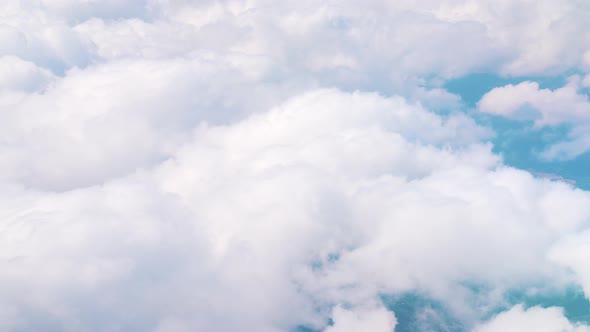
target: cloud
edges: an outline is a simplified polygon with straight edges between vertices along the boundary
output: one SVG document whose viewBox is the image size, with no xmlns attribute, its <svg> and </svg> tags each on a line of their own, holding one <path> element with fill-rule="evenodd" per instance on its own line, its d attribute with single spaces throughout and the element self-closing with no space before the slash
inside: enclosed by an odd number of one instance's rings
<svg viewBox="0 0 590 332">
<path fill-rule="evenodd" d="M 368 1 L 360 12 L 355 1 L 343 1 L 336 4 L 314 2 L 278 4 L 264 0 L 237 3 L 232 1 L 202 2 L 142 0 L 83 2 L 61 0 L 57 1 L 24 1 L 17 5 L 3 5 L 9 29 L 20 31 L 20 36 L 33 41 L 35 50 L 11 37 L 2 45 L 14 45 L 12 53 L 35 57 L 56 69 L 85 65 L 94 59 L 94 51 L 88 41 L 98 44 L 102 56 L 143 55 L 152 56 L 163 52 L 188 54 L 198 50 L 247 53 L 271 57 L 272 62 L 332 83 L 369 84 L 376 79 L 398 81 L 417 76 L 457 77 L 472 71 L 494 71 L 508 75 L 530 75 L 561 72 L 582 64 L 588 37 L 577 32 L 584 28 L 588 15 L 577 1 L 569 1 L 557 5 L 550 1 L 535 2 L 535 6 L 509 1 L 431 1 L 384 3 L 380 1 Z M 26 23 L 20 19 L 33 12 L 33 20 Z M 537 35 L 544 35 L 541 42 Z"/>
<path fill-rule="evenodd" d="M 38 67 L 34 64 L 23 60 L 14 56 L 4 56 L 0 58 L 0 90 L 32 92 L 43 90 L 49 82 L 53 81 L 54 75 L 48 71 Z"/>
<path fill-rule="evenodd" d="M 399 98 L 384 98 L 374 94 L 321 90 L 301 95 L 268 111 L 232 124 L 200 126 L 163 164 L 102 184 L 54 194 L 15 187 L 5 194 L 6 225 L 1 280 L 5 288 L 2 305 L 12 309 L 16 318 L 3 322 L 5 328 L 23 329 L 53 325 L 62 330 L 119 328 L 129 330 L 178 329 L 231 331 L 237 329 L 268 331 L 287 330 L 301 324 L 323 329 L 333 313 L 337 329 L 347 318 L 367 324 L 392 324 L 392 315 L 384 311 L 331 311 L 335 305 L 352 305 L 359 308 L 374 304 L 380 294 L 396 294 L 417 290 L 441 300 L 469 327 L 487 310 L 470 305 L 475 298 L 493 308 L 499 299 L 465 288 L 464 281 L 483 283 L 493 290 L 505 290 L 541 280 L 557 287 L 570 280 L 567 273 L 545 256 L 561 237 L 586 227 L 589 194 L 561 183 L 536 178 L 525 172 L 503 166 L 482 140 L 487 131 L 464 119 L 458 131 L 455 117 L 442 118 Z M 565 195 L 572 204 L 567 215 L 559 214 L 564 205 L 551 199 Z"/>
<path fill-rule="evenodd" d="M 590 291 L 590 271 L 588 268 L 587 264 L 584 264 L 584 258 L 589 249 L 588 245 L 588 241 L 590 234 L 588 231 L 583 231 L 569 236 L 563 239 L 552 250 L 549 257 L 556 262 L 573 270 L 575 273 L 579 283 L 583 288 L 587 295 Z"/>
<path fill-rule="evenodd" d="M 561 331 L 576 332 L 590 331 L 590 327 L 586 325 L 572 324 L 564 317 L 561 309 L 553 307 L 548 308 L 534 307 L 525 310 L 522 305 L 517 305 L 508 311 L 501 313 L 486 323 L 476 328 L 475 332 L 514 331 L 526 331 L 553 332 Z"/>
<path fill-rule="evenodd" d="M 275 50 L 284 43 L 304 54 L 305 58 L 295 59 L 313 64 L 330 63 L 319 59 L 347 57 L 344 66 L 366 68 L 365 73 L 371 67 L 386 63 L 396 69 L 434 73 L 441 75 L 458 75 L 467 70 L 492 69 L 510 75 L 540 74 L 550 71 L 559 71 L 578 64 L 584 49 L 575 39 L 587 41 L 587 37 L 575 33 L 583 24 L 587 13 L 580 9 L 580 4 L 574 1 L 564 3 L 559 5 L 546 1 L 530 6 L 530 2 L 515 3 L 510 1 L 401 1 L 386 4 L 380 1 L 370 1 L 359 11 L 354 1 L 344 1 L 334 5 L 309 1 L 299 4 L 289 3 L 281 4 L 265 1 L 252 1 L 240 6 L 230 2 L 207 3 L 197 6 L 184 5 L 171 7 L 168 16 L 178 20 L 200 26 L 229 19 L 253 28 L 267 40 L 279 37 L 272 46 Z M 272 24 L 277 30 L 271 34 L 265 29 Z M 250 45 L 265 46 L 265 41 L 246 43 Z M 545 36 L 542 43 L 537 37 L 540 33 Z M 454 61 L 458 55 L 462 61 Z"/>
<path fill-rule="evenodd" d="M 513 309 L 486 322 L 491 312 L 506 306 L 505 292 L 535 288 L 560 289 L 577 283 L 588 293 L 588 275 L 583 260 L 590 217 L 590 194 L 568 183 L 540 178 L 504 164 L 489 140 L 494 133 L 460 111 L 461 99 L 443 89 L 447 80 L 480 71 L 506 75 L 540 75 L 585 68 L 588 52 L 584 29 L 588 18 L 578 2 L 449 1 L 367 1 L 361 9 L 356 1 L 322 2 L 138 0 L 120 1 L 39 1 L 0 4 L 0 205 L 0 329 L 10 331 L 290 331 L 304 327 L 319 331 L 392 330 L 403 318 L 380 299 L 415 292 L 438 301 L 466 329 L 491 329 L 512 322 L 535 325 L 539 319 L 568 329 L 583 328 L 567 321 L 558 309 Z M 530 81 L 493 90 L 478 104 L 482 111 L 517 118 L 523 106 L 533 105 L 538 126 L 587 121 L 582 77 L 557 90 L 547 90 Z M 583 138 L 582 125 L 572 130 L 572 136 Z"/>
<path fill-rule="evenodd" d="M 2 20 L 0 27 L 0 56 L 14 56 L 19 57 L 23 60 L 31 62 L 56 74 L 63 75 L 66 70 L 73 67 L 85 67 L 94 60 L 94 52 L 93 45 L 85 38 L 77 33 L 68 25 L 61 20 L 38 9 L 34 10 L 21 1 L 20 5 L 5 5 L 0 8 L 0 16 Z"/>
<path fill-rule="evenodd" d="M 335 307 L 332 316 L 335 324 L 324 330 L 326 332 L 351 332 L 365 330 L 365 331 L 386 332 L 390 332 L 394 330 L 396 323 L 395 315 L 383 308 L 379 308 L 372 310 L 360 310 L 360 312 L 351 310 L 347 310 L 340 307 Z"/>
<path fill-rule="evenodd" d="M 574 158 L 590 150 L 590 137 L 587 130 L 590 125 L 590 102 L 587 94 L 581 92 L 580 77 L 574 76 L 569 78 L 569 83 L 563 87 L 553 90 L 540 88 L 537 82 L 526 81 L 516 85 L 511 84 L 493 89 L 484 95 L 478 103 L 478 110 L 482 112 L 522 121 L 533 121 L 537 128 L 549 126 L 568 125 L 573 127 L 569 132 L 567 141 L 554 143 L 542 152 L 541 156 L 548 160 L 558 159 L 565 160 Z"/>
<path fill-rule="evenodd" d="M 1 106 L 0 125 L 5 134 L 0 141 L 2 178 L 11 181 L 18 181 L 37 188 L 62 190 L 101 183 L 113 177 L 127 174 L 138 168 L 148 168 L 168 157 L 199 123 L 225 123 L 236 120 L 257 109 L 265 107 L 288 95 L 282 85 L 272 86 L 256 82 L 238 66 L 224 60 L 214 61 L 196 58 L 192 60 L 145 61 L 122 61 L 70 71 L 66 77 L 55 82 L 41 94 L 30 94 L 16 100 L 9 99 Z M 13 79 L 6 75 L 12 86 L 27 84 L 32 86 L 42 84 L 38 76 L 45 71 L 20 61 L 29 73 L 19 73 L 14 68 L 10 70 Z M 290 93 L 299 90 L 294 86 Z"/>
<path fill-rule="evenodd" d="M 579 88 L 575 81 L 563 87 L 554 90 L 546 89 L 540 89 L 538 83 L 527 81 L 516 85 L 508 85 L 503 87 L 495 88 L 482 97 L 478 104 L 479 110 L 486 113 L 500 115 L 505 117 L 526 120 L 534 120 L 536 126 L 546 126 L 572 122 L 588 121 L 590 112 L 590 102 L 587 95 L 578 93 Z M 528 113 L 526 107 L 533 108 Z M 538 112 L 536 115 L 534 111 Z"/>
</svg>

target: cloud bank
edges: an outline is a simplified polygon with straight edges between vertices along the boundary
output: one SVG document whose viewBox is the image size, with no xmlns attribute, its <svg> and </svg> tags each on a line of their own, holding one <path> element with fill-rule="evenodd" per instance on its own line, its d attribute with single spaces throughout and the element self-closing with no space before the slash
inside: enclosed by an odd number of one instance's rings
<svg viewBox="0 0 590 332">
<path fill-rule="evenodd" d="M 7 331 L 361 331 L 400 331 L 403 317 L 382 299 L 415 292 L 442 303 L 462 331 L 587 331 L 590 327 L 568 320 L 560 308 L 525 307 L 508 301 L 506 294 L 515 290 L 532 293 L 578 286 L 590 293 L 590 272 L 585 261 L 590 223 L 590 193 L 563 182 L 539 177 L 505 164 L 490 142 L 494 129 L 480 125 L 463 111 L 461 97 L 444 90 L 449 80 L 480 71 L 515 77 L 581 72 L 561 89 L 544 89 L 531 79 L 490 90 L 479 102 L 477 110 L 513 119 L 533 121 L 537 127 L 573 124 L 570 140 L 554 144 L 545 155 L 572 158 L 586 151 L 587 108 L 588 34 L 583 34 L 590 11 L 582 1 L 521 1 L 368 1 L 361 9 L 356 1 L 321 2 L 141 0 L 88 2 L 40 0 L 0 4 L 0 247 L 0 329 Z"/>
</svg>

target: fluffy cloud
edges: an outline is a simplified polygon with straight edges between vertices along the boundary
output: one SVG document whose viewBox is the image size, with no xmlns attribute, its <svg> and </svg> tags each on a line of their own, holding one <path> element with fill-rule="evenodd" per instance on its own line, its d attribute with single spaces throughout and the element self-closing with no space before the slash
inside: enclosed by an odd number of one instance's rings
<svg viewBox="0 0 590 332">
<path fill-rule="evenodd" d="M 590 127 L 590 101 L 587 94 L 580 91 L 581 86 L 581 77 L 575 76 L 569 78 L 569 82 L 566 86 L 554 90 L 546 89 L 540 89 L 538 83 L 528 81 L 515 85 L 511 85 L 495 88 L 483 96 L 478 105 L 478 109 L 483 112 L 497 115 L 512 119 L 524 121 L 534 121 L 536 127 L 553 126 L 565 124 L 573 127 L 569 134 L 568 141 L 553 144 L 541 155 L 546 159 L 570 159 L 574 158 L 590 149 L 590 137 L 587 132 Z"/>
<path fill-rule="evenodd" d="M 581 332 L 590 331 L 590 327 L 583 325 L 575 325 L 569 322 L 563 315 L 562 310 L 554 307 L 548 308 L 533 307 L 525 310 L 522 305 L 517 305 L 508 311 L 501 313 L 485 324 L 480 326 L 475 329 L 476 332 L 487 332 L 504 331 L 509 332 L 528 331 L 551 332 Z"/>
<path fill-rule="evenodd" d="M 360 312 L 344 309 L 340 307 L 335 307 L 333 313 L 334 325 L 324 330 L 326 332 L 347 332 L 364 331 L 387 332 L 393 331 L 396 324 L 395 316 L 390 312 L 383 308 L 379 308 L 372 310 L 361 310 Z"/>
<path fill-rule="evenodd" d="M 152 56 L 160 54 L 187 54 L 200 50 L 247 53 L 270 57 L 275 64 L 289 67 L 300 75 L 308 74 L 331 83 L 361 84 L 375 88 L 374 79 L 398 81 L 408 77 L 419 79 L 416 75 L 457 76 L 475 70 L 489 70 L 511 75 L 558 73 L 583 63 L 588 37 L 576 32 L 583 29 L 588 15 L 579 1 L 568 1 L 557 4 L 551 1 L 450 1 L 399 1 L 393 4 L 385 4 L 380 1 L 368 1 L 360 12 L 355 1 L 331 3 L 313 1 L 276 3 L 268 0 L 236 1 L 174 1 L 140 0 L 85 2 L 61 0 L 57 1 L 22 1 L 18 4 L 5 4 L 0 9 L 6 23 L 1 34 L 5 52 L 22 55 L 58 69 L 84 65 L 95 58 L 92 43 L 97 44 L 100 56 Z"/>
<path fill-rule="evenodd" d="M 537 179 L 525 172 L 503 166 L 487 145 L 479 142 L 487 132 L 459 114 L 444 119 L 399 98 L 386 99 L 377 95 L 323 90 L 299 96 L 278 107 L 230 125 L 199 126 L 189 139 L 160 166 L 99 185 L 53 194 L 14 187 L 4 193 L 6 230 L 3 234 L 2 305 L 13 314 L 2 321 L 4 329 L 23 330 L 46 327 L 62 330 L 237 330 L 280 331 L 300 325 L 325 328 L 328 316 L 334 320 L 333 330 L 348 328 L 350 324 L 368 324 L 383 329 L 394 326 L 394 316 L 383 309 L 367 310 L 380 295 L 419 290 L 444 301 L 469 327 L 486 309 L 470 306 L 474 296 L 491 307 L 498 301 L 462 286 L 466 279 L 488 285 L 493 289 L 508 289 L 540 280 L 557 285 L 570 279 L 565 272 L 544 257 L 558 239 L 587 225 L 590 196 L 563 183 Z M 552 198 L 568 194 L 572 203 L 566 218 L 558 212 L 564 205 L 555 203 Z M 352 311 L 330 308 L 339 304 L 358 307 Z"/>
<path fill-rule="evenodd" d="M 509 324 L 540 324 L 581 331 L 582 327 L 569 323 L 557 309 L 513 309 L 486 322 L 481 320 L 505 304 L 504 292 L 540 286 L 552 290 L 578 283 L 590 292 L 584 257 L 590 220 L 590 194 L 567 183 L 539 178 L 504 164 L 488 141 L 494 133 L 458 110 L 462 101 L 442 88 L 448 79 L 483 70 L 505 76 L 559 73 L 588 66 L 587 35 L 573 32 L 584 29 L 588 16 L 578 1 L 527 1 L 367 1 L 361 9 L 356 1 L 321 2 L 142 0 L 116 1 L 25 1 L 0 3 L 0 229 L 0 329 L 10 331 L 291 331 L 304 328 L 330 332 L 355 330 L 392 331 L 402 318 L 383 303 L 382 297 L 415 292 L 440 302 L 465 329 L 498 330 Z M 546 90 L 531 82 L 494 89 L 480 102 L 480 110 L 509 117 L 519 116 L 523 105 L 531 104 L 539 114 L 538 126 L 587 121 L 582 78 L 558 90 Z M 569 106 L 556 112 L 553 105 Z"/>
<path fill-rule="evenodd" d="M 5 98 L 0 105 L 0 127 L 3 132 L 0 141 L 2 178 L 21 182 L 27 185 L 46 189 L 61 190 L 100 183 L 140 168 L 148 167 L 166 158 L 183 139 L 189 137 L 192 129 L 201 122 L 224 123 L 238 119 L 256 110 L 264 108 L 288 94 L 282 85 L 273 86 L 252 80 L 250 74 L 241 69 L 248 61 L 235 64 L 223 60 L 213 61 L 206 58 L 196 58 L 188 60 L 150 61 L 121 61 L 79 70 L 71 70 L 66 77 L 55 82 L 41 94 L 26 95 L 20 98 Z M 6 76 L 7 84 L 12 88 L 32 88 L 42 84 L 47 74 L 33 65 L 20 61 L 9 70 L 12 76 Z M 300 89 L 295 85 L 289 90 L 290 94 Z"/>
<path fill-rule="evenodd" d="M 30 7 L 24 2 L 10 2 L 0 5 L 0 16 L 2 20 L 0 27 L 0 56 L 16 56 L 58 74 L 63 74 L 69 67 L 84 67 L 93 61 L 94 57 L 93 45 L 89 40 L 75 32 L 72 26 L 65 24 L 62 20 L 39 9 Z"/>
<path fill-rule="evenodd" d="M 590 241 L 590 232 L 584 231 L 569 236 L 563 239 L 552 250 L 549 257 L 553 260 L 573 270 L 576 274 L 579 282 L 583 287 L 586 294 L 590 294 L 590 270 L 585 262 L 585 257 L 590 249 L 589 245 Z"/>
<path fill-rule="evenodd" d="M 553 90 L 547 89 L 540 89 L 538 83 L 528 81 L 515 85 L 508 85 L 503 87 L 495 88 L 482 97 L 478 105 L 480 111 L 516 119 L 527 120 L 534 120 L 537 126 L 557 125 L 566 122 L 588 122 L 590 117 L 590 102 L 587 95 L 578 93 L 579 88 L 578 84 L 577 80 L 561 88 Z"/>
<path fill-rule="evenodd" d="M 34 64 L 14 56 L 4 56 L 0 58 L 0 90 L 32 92 L 39 91 L 45 88 L 49 82 L 53 81 L 54 77 L 48 70 L 38 67 Z"/>
<path fill-rule="evenodd" d="M 84 21 L 93 18 L 98 18 L 112 20 L 131 18 L 140 18 L 147 19 L 154 15 L 158 2 L 151 0 L 126 0 L 122 1 L 114 0 L 88 1 L 66 0 L 52 0 L 30 1 L 23 1 L 25 8 L 41 10 L 47 13 L 66 18 L 70 22 L 75 23 Z"/>
</svg>

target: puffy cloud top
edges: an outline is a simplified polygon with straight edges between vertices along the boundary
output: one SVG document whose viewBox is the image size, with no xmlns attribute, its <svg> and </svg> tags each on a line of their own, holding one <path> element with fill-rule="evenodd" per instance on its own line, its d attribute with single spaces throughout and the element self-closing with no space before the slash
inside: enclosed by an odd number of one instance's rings
<svg viewBox="0 0 590 332">
<path fill-rule="evenodd" d="M 542 178 L 507 165 L 490 141 L 495 131 L 476 122 L 459 96 L 444 90 L 448 80 L 477 72 L 516 77 L 528 75 L 528 80 L 490 90 L 480 101 L 476 110 L 518 120 L 534 121 L 537 127 L 573 124 L 569 140 L 555 144 L 544 155 L 572 158 L 588 150 L 588 34 L 584 33 L 590 12 L 583 1 L 372 1 L 263 1 L 128 0 L 124 1 L 24 0 L 0 4 L 0 285 L 0 331 L 327 331 L 403 331 L 405 316 L 383 300 L 415 292 L 440 303 L 464 331 L 587 331 L 587 325 L 570 322 L 560 308 L 526 307 L 507 301 L 507 292 L 560 291 L 573 285 L 590 292 L 590 274 L 585 261 L 590 223 L 590 193 L 565 182 Z M 559 75 L 578 71 L 563 88 L 541 88 L 530 75 Z M 427 315 L 416 317 L 418 327 L 430 322 Z"/>
</svg>

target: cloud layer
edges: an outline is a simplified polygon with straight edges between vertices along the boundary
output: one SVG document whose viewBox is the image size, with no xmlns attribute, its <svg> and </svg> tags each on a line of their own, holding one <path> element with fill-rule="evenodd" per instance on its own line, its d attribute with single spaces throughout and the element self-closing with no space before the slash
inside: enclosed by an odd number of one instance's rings
<svg viewBox="0 0 590 332">
<path fill-rule="evenodd" d="M 0 228 L 0 329 L 8 331 L 326 331 L 393 331 L 403 318 L 384 302 L 382 297 L 414 293 L 439 301 L 465 331 L 535 330 L 538 325 L 549 331 L 587 331 L 586 325 L 569 322 L 559 308 L 526 308 L 505 299 L 508 291 L 540 292 L 578 285 L 590 294 L 590 272 L 585 261 L 590 223 L 590 193 L 563 182 L 542 178 L 506 165 L 488 140 L 495 134 L 462 112 L 461 98 L 443 89 L 448 80 L 481 71 L 504 75 L 559 75 L 572 70 L 589 71 L 588 34 L 583 34 L 589 13 L 582 1 L 521 1 L 368 1 L 361 9 L 356 1 L 321 2 L 140 0 L 87 2 L 40 0 L 0 4 Z M 559 90 L 544 89 L 531 80 L 490 90 L 477 105 L 480 111 L 518 120 L 532 120 L 539 127 L 574 123 L 570 139 L 552 146 L 545 155 L 572 158 L 586 151 L 587 76 L 580 74 Z"/>
</svg>

